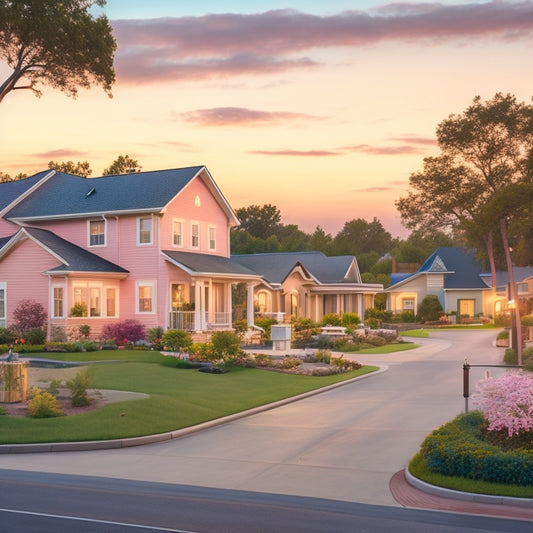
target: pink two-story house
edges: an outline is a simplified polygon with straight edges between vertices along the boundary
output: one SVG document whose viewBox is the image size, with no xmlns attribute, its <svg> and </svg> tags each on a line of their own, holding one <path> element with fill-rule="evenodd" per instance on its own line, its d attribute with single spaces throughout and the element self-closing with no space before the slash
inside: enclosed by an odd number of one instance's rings
<svg viewBox="0 0 533 533">
<path fill-rule="evenodd" d="M 47 171 L 23 180 L 0 184 L 0 328 L 9 325 L 16 305 L 23 299 L 31 299 L 43 305 L 49 316 L 48 331 L 73 325 L 90 324 L 92 336 L 98 336 L 106 324 L 126 319 L 135 319 L 143 323 L 147 329 L 158 326 L 196 331 L 231 327 L 232 303 L 232 284 L 247 282 L 251 295 L 254 287 L 262 281 L 260 275 L 230 259 L 229 232 L 239 221 L 205 166 L 185 168 L 87 179 L 54 171 Z M 247 321 L 253 325 L 253 305 Z"/>
</svg>

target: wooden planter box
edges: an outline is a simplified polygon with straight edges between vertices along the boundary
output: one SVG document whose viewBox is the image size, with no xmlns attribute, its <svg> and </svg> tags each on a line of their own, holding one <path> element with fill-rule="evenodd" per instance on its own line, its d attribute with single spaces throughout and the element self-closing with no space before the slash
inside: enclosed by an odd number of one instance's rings
<svg viewBox="0 0 533 533">
<path fill-rule="evenodd" d="M 11 362 L 0 362 L 0 402 L 7 403 L 12 403 L 21 402 L 26 400 L 27 384 L 27 367 L 28 363 L 25 361 L 15 361 Z"/>
</svg>

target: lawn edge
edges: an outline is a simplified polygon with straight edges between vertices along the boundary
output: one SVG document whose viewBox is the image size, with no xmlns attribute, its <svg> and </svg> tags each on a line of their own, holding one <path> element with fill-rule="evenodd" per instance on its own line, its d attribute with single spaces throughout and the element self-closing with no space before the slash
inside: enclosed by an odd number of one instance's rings
<svg viewBox="0 0 533 533">
<path fill-rule="evenodd" d="M 145 445 L 180 438 L 243 418 L 302 400 L 363 379 L 380 374 L 388 370 L 388 366 L 374 364 L 370 366 L 377 366 L 378 370 L 320 388 L 236 413 L 215 419 L 192 426 L 172 431 L 157 434 L 126 438 L 103 440 L 65 442 L 47 443 L 10 444 L 0 444 L 0 454 L 9 454 L 86 451 L 116 449 Z"/>
</svg>

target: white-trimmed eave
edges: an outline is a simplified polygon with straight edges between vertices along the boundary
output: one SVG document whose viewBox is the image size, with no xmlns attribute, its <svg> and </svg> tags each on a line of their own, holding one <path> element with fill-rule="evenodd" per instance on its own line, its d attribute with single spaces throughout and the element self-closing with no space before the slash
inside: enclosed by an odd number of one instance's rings
<svg viewBox="0 0 533 533">
<path fill-rule="evenodd" d="M 29 238 L 38 245 L 59 261 L 66 266 L 70 266 L 67 261 L 29 233 L 23 226 L 4 246 L 0 251 L 0 259 L 8 253 L 17 243 Z"/>
<path fill-rule="evenodd" d="M 135 209 L 108 211 L 102 211 L 82 213 L 72 213 L 55 215 L 24 217 L 10 217 L 5 219 L 23 226 L 25 223 L 29 223 L 37 221 L 62 220 L 70 219 L 89 218 L 107 216 L 133 215 L 138 214 L 150 214 L 152 213 L 157 214 L 162 212 L 163 208 L 152 208 Z"/>
<path fill-rule="evenodd" d="M 208 170 L 205 166 L 202 166 L 197 173 L 193 176 L 191 178 L 185 186 L 177 192 L 161 210 L 161 212 L 165 212 L 169 204 L 171 203 L 187 189 L 196 178 L 200 178 L 207 187 L 217 202 L 222 208 L 228 218 L 230 227 L 238 226 L 240 223 L 235 213 L 210 174 Z"/>
<path fill-rule="evenodd" d="M 333 283 L 329 284 L 325 283 L 312 288 L 311 289 L 311 293 L 368 293 L 384 292 L 384 288 L 382 284 L 358 283 Z"/>
<path fill-rule="evenodd" d="M 87 271 L 57 270 L 51 269 L 46 271 L 42 272 L 43 275 L 54 277 L 68 277 L 91 278 L 121 279 L 128 278 L 129 273 L 107 272 Z"/>
<path fill-rule="evenodd" d="M 297 261 L 284 278 L 282 284 L 292 275 L 295 273 L 300 273 L 305 281 L 310 281 L 315 283 L 319 286 L 320 282 L 301 262 Z"/>
<path fill-rule="evenodd" d="M 451 287 L 449 288 L 443 288 L 444 292 L 453 291 L 480 291 L 492 290 L 492 288 L 490 287 L 481 287 L 461 288 L 455 288 Z"/>
<path fill-rule="evenodd" d="M 7 213 L 22 201 L 32 194 L 32 193 L 55 174 L 56 174 L 56 170 L 52 170 L 44 176 L 36 183 L 31 187 L 17 197 L 8 205 L 4 209 L 0 211 L 0 217 L 3 217 L 5 213 Z"/>
<path fill-rule="evenodd" d="M 413 280 L 423 275 L 433 275 L 442 274 L 442 275 L 455 273 L 452 271 L 438 272 L 422 271 L 424 272 L 418 272 L 414 273 L 407 278 L 395 284 L 388 287 L 384 292 L 389 292 L 396 289 Z"/>
</svg>

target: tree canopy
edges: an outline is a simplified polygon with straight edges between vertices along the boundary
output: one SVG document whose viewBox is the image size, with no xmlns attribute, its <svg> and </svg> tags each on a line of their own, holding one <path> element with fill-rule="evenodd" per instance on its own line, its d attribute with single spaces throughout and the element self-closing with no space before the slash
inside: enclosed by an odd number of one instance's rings
<svg viewBox="0 0 533 533">
<path fill-rule="evenodd" d="M 115 79 L 115 73 L 113 65 L 116 44 L 109 21 L 105 15 L 94 16 L 90 13 L 92 6 L 105 6 L 105 0 L 0 0 L 0 59 L 5 61 L 12 71 L 8 77 L 0 86 L 0 103 L 11 91 L 23 89 L 31 90 L 39 97 L 42 93 L 39 85 L 47 85 L 58 89 L 73 97 L 77 97 L 78 87 L 89 88 L 93 85 L 100 85 L 109 96 Z"/>
<path fill-rule="evenodd" d="M 90 166 L 89 162 L 85 161 L 74 163 L 73 161 L 59 162 L 51 161 L 47 164 L 49 169 L 53 169 L 58 171 L 83 177 L 87 178 L 92 174 L 92 170 Z"/>
<path fill-rule="evenodd" d="M 128 155 L 119 155 L 117 158 L 108 168 L 104 169 L 102 175 L 105 176 L 121 174 L 129 174 L 133 173 L 140 172 L 142 169 L 137 160 L 133 159 Z"/>
<path fill-rule="evenodd" d="M 279 209 L 271 204 L 266 204 L 262 206 L 254 205 L 237 209 L 236 214 L 240 221 L 239 229 L 245 230 L 253 237 L 265 240 L 270 236 L 276 233 L 279 228 L 281 217 Z"/>
<path fill-rule="evenodd" d="M 484 209 L 496 193 L 512 183 L 530 182 L 532 178 L 533 106 L 517 101 L 514 95 L 498 93 L 490 100 L 482 102 L 480 96 L 475 97 L 472 104 L 462 114 L 453 114 L 438 125 L 436 133 L 441 155 L 424 159 L 424 170 L 412 174 L 409 179 L 410 189 L 407 196 L 399 199 L 396 203 L 404 225 L 410 229 L 421 229 L 427 232 L 441 229 L 462 232 L 470 245 L 474 247 L 485 246 L 494 278 L 495 269 L 494 250 L 495 231 L 484 221 Z"/>
</svg>

